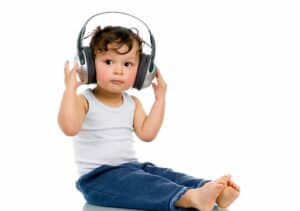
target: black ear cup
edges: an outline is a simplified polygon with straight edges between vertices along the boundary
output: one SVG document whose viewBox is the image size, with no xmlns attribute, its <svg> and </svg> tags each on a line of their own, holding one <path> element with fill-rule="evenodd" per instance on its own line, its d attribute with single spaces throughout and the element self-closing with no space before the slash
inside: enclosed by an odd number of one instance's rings
<svg viewBox="0 0 300 211">
<path fill-rule="evenodd" d="M 82 49 L 85 59 L 86 64 L 86 69 L 88 77 L 88 84 L 93 83 L 97 83 L 96 76 L 96 72 L 95 68 L 94 61 L 91 48 L 89 47 L 82 47 Z"/>
<path fill-rule="evenodd" d="M 146 54 L 142 53 L 140 57 L 140 60 L 138 68 L 137 73 L 133 87 L 139 90 L 143 87 L 143 85 L 146 75 L 149 70 L 150 60 L 151 62 L 151 56 Z"/>
</svg>

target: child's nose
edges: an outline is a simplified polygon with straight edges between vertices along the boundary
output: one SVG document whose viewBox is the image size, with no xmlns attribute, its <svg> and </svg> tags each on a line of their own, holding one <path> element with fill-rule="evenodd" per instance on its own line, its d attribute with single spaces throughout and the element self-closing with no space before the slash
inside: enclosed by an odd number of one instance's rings
<svg viewBox="0 0 300 211">
<path fill-rule="evenodd" d="M 117 65 L 114 69 L 114 72 L 113 73 L 118 75 L 122 75 L 123 73 L 123 69 L 121 65 Z"/>
</svg>

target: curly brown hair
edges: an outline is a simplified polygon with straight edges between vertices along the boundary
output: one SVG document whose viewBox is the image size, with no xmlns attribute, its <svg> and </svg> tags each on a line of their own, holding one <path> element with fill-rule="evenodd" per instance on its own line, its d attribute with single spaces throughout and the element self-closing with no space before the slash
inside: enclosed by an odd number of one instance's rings
<svg viewBox="0 0 300 211">
<path fill-rule="evenodd" d="M 94 59 L 96 54 L 96 53 L 100 51 L 101 52 L 111 50 L 113 50 L 119 54 L 126 54 L 131 51 L 132 48 L 134 44 L 134 42 L 136 42 L 138 47 L 138 53 L 140 56 L 142 52 L 142 48 L 143 40 L 139 37 L 138 32 L 135 28 L 136 32 L 136 33 L 131 29 L 119 26 L 107 26 L 103 29 L 102 30 L 100 26 L 98 26 L 93 33 L 93 36 L 90 42 L 90 46 L 92 50 Z M 117 50 L 123 46 L 124 45 L 126 45 L 129 49 L 125 52 L 121 52 Z M 108 49 L 108 45 L 110 45 L 111 44 L 117 44 L 115 48 L 111 49 L 113 48 Z"/>
</svg>

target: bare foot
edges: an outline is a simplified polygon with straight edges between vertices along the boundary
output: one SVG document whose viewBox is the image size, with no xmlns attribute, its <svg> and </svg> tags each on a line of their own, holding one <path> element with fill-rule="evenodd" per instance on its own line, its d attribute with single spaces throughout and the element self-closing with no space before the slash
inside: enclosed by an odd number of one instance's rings
<svg viewBox="0 0 300 211">
<path fill-rule="evenodd" d="M 217 198 L 224 189 L 225 186 L 221 183 L 217 183 L 213 181 L 207 183 L 203 186 L 199 188 L 195 189 L 195 198 L 192 199 L 193 205 L 192 207 L 196 208 L 202 211 L 211 211 L 213 208 L 215 204 Z"/>
<path fill-rule="evenodd" d="M 216 202 L 218 196 L 219 196 L 226 186 L 228 186 L 230 180 L 230 176 L 227 175 L 206 183 L 201 187 L 200 188 L 190 189 L 185 192 L 176 203 L 175 206 L 183 208 L 196 208 L 202 211 L 211 211 L 213 208 Z"/>
<path fill-rule="evenodd" d="M 225 188 L 227 185 L 228 185 L 231 180 L 230 181 L 231 176 L 230 175 L 227 175 L 223 176 L 217 179 L 216 179 L 212 181 L 219 184 L 223 184 Z"/>
<path fill-rule="evenodd" d="M 239 195 L 240 193 L 240 187 L 237 185 L 231 180 L 230 179 L 224 189 L 219 196 L 218 196 L 216 201 L 219 207 L 222 208 L 226 208 L 230 206 Z"/>
</svg>

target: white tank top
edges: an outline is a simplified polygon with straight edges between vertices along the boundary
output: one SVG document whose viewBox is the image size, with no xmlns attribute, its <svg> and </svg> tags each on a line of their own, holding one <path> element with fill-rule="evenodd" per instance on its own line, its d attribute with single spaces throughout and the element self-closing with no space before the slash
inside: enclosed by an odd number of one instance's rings
<svg viewBox="0 0 300 211">
<path fill-rule="evenodd" d="M 75 159 L 78 169 L 80 175 L 83 175 L 102 165 L 119 165 L 128 162 L 137 161 L 136 155 L 133 144 L 133 123 L 135 107 L 134 100 L 126 93 L 123 94 L 123 104 L 118 107 L 110 107 L 104 104 L 95 97 L 91 89 L 87 89 L 83 93 L 88 102 L 89 108 L 82 126 L 78 134 L 73 138 Z"/>
</svg>

